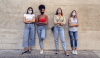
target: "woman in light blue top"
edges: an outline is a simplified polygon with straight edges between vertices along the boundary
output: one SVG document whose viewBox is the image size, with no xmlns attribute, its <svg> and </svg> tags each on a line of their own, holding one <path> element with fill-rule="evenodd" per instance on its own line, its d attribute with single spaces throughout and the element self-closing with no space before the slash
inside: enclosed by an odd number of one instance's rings
<svg viewBox="0 0 100 58">
<path fill-rule="evenodd" d="M 73 55 L 74 54 L 78 54 L 77 51 L 77 40 L 78 32 L 78 28 L 79 24 L 77 14 L 75 10 L 73 10 L 70 16 L 69 21 L 69 30 L 70 42 L 72 50 Z M 74 42 L 75 46 L 73 46 L 73 40 L 74 40 Z M 75 49 L 74 50 L 74 48 L 75 48 Z M 73 38 L 74 38 L 74 39 L 73 39 Z"/>
</svg>

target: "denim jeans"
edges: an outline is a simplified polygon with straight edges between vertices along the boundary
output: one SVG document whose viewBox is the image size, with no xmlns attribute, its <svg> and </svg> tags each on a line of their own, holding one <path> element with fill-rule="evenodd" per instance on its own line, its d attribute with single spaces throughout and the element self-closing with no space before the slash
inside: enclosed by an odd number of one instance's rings
<svg viewBox="0 0 100 58">
<path fill-rule="evenodd" d="M 71 46 L 72 50 L 74 47 L 77 48 L 77 39 L 78 33 L 77 35 L 78 31 L 72 32 L 74 31 L 69 31 L 70 41 Z M 73 46 L 73 40 L 74 40 L 74 45 L 76 46 Z M 73 38 L 74 38 L 74 39 L 73 39 Z"/>
<path fill-rule="evenodd" d="M 45 33 L 46 29 L 45 25 L 37 25 L 37 30 L 39 41 L 40 48 L 43 49 L 43 41 L 45 38 Z"/>
<path fill-rule="evenodd" d="M 58 49 L 58 34 L 59 32 L 61 42 L 63 49 L 63 51 L 66 51 L 66 45 L 64 35 L 64 31 L 63 27 L 56 27 L 55 25 L 54 30 L 54 32 L 55 44 L 56 49 Z"/>
<path fill-rule="evenodd" d="M 25 24 L 25 27 L 23 37 L 23 42 L 22 46 L 26 48 L 29 46 L 34 46 L 35 44 L 35 28 L 34 24 Z"/>
</svg>

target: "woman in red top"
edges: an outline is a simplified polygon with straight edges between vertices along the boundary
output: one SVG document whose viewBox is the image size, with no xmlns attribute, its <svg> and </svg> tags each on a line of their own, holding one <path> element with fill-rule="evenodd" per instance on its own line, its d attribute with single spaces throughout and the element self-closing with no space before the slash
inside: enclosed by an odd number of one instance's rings
<svg viewBox="0 0 100 58">
<path fill-rule="evenodd" d="M 39 9 L 41 13 L 41 14 L 37 16 L 36 25 L 37 23 L 37 31 L 39 39 L 39 43 L 41 50 L 40 49 L 40 54 L 43 54 L 43 43 L 42 45 L 44 38 L 45 40 L 45 33 L 46 27 L 44 26 L 48 24 L 48 16 L 44 14 L 45 8 L 45 6 L 44 5 L 40 5 L 39 8 Z"/>
</svg>

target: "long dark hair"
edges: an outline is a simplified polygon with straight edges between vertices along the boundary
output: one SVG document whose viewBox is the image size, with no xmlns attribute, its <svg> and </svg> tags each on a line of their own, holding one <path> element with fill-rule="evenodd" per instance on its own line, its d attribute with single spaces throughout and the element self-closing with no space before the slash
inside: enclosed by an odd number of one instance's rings
<svg viewBox="0 0 100 58">
<path fill-rule="evenodd" d="M 27 9 L 27 13 L 25 14 L 29 14 L 28 11 L 30 9 L 32 9 L 32 13 L 30 14 L 34 14 L 33 9 L 34 8 L 30 7 Z"/>
<path fill-rule="evenodd" d="M 75 10 L 74 9 L 71 13 L 70 17 L 74 16 L 72 15 L 74 11 L 75 11 L 76 14 L 74 17 L 75 18 L 77 18 L 77 14 L 76 10 Z"/>
<path fill-rule="evenodd" d="M 61 9 L 61 16 L 63 16 L 62 10 L 63 9 L 59 8 L 56 10 L 56 14 L 54 15 L 58 15 L 58 9 Z"/>
</svg>

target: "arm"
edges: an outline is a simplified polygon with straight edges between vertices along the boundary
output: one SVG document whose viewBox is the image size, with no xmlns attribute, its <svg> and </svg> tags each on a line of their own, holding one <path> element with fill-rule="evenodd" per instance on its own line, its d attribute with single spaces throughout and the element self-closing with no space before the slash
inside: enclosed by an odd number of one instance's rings
<svg viewBox="0 0 100 58">
<path fill-rule="evenodd" d="M 26 21 L 26 18 L 24 17 L 23 20 L 24 23 L 30 23 L 32 22 Z"/>
<path fill-rule="evenodd" d="M 64 19 L 60 24 L 60 25 L 64 25 L 66 22 L 65 16 Z"/>
<path fill-rule="evenodd" d="M 44 25 L 48 24 L 48 16 L 46 16 L 46 21 L 44 22 L 39 22 L 40 24 L 44 24 Z"/>
<path fill-rule="evenodd" d="M 79 22 L 77 17 L 77 28 L 79 26 Z"/>
<path fill-rule="evenodd" d="M 71 24 L 71 19 L 69 17 L 69 26 L 71 27 L 75 27 L 73 26 L 78 27 L 79 26 L 78 19 L 77 17 L 77 24 Z"/>
<path fill-rule="evenodd" d="M 27 20 L 27 21 L 32 23 L 35 22 L 35 15 L 32 20 Z"/>
<path fill-rule="evenodd" d="M 38 25 L 42 25 L 44 24 L 40 24 L 38 21 L 39 15 L 38 15 L 36 20 L 36 24 Z"/>
<path fill-rule="evenodd" d="M 59 23 L 56 21 L 56 14 L 54 17 L 54 23 L 55 25 Z"/>
</svg>

